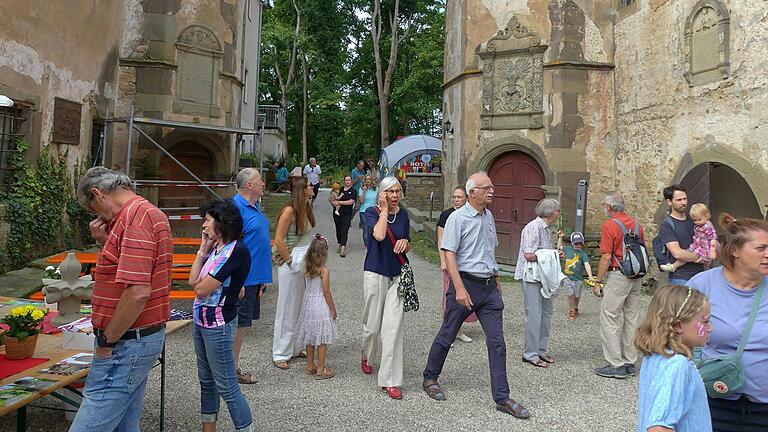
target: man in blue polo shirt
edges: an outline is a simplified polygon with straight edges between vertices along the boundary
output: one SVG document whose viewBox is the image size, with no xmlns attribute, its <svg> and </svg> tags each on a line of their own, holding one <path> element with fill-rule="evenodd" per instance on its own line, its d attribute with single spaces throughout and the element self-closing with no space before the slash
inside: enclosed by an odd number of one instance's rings
<svg viewBox="0 0 768 432">
<path fill-rule="evenodd" d="M 242 384 L 252 384 L 256 382 L 256 377 L 250 373 L 243 372 L 239 366 L 239 354 L 247 328 L 250 328 L 254 319 L 259 319 L 260 313 L 260 297 L 264 291 L 265 284 L 272 283 L 272 271 L 269 223 L 267 218 L 260 209 L 259 202 L 264 193 L 264 183 L 258 170 L 253 168 L 245 168 L 236 175 L 236 184 L 238 192 L 232 200 L 240 211 L 243 221 L 243 241 L 249 250 L 251 257 L 251 267 L 238 301 L 238 327 L 233 348 L 238 377 L 238 381 Z"/>
</svg>

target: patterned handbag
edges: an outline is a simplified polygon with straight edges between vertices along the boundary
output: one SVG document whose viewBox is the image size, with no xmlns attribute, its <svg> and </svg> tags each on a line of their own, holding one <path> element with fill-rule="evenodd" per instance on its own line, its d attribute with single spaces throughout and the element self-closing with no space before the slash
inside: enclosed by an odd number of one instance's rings
<svg viewBox="0 0 768 432">
<path fill-rule="evenodd" d="M 398 294 L 403 300 L 403 307 L 405 312 L 416 311 L 419 309 L 419 304 L 418 295 L 416 291 L 412 267 L 405 260 L 403 254 L 396 254 L 401 264 L 401 271 L 398 288 Z M 387 226 L 387 234 L 394 248 L 396 240 L 389 226 Z"/>
</svg>

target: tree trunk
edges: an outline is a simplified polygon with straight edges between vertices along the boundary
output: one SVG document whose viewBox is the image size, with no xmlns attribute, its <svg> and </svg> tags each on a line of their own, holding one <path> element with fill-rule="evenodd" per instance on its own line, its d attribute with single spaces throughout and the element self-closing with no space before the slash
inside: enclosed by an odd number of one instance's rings
<svg viewBox="0 0 768 432">
<path fill-rule="evenodd" d="M 307 127 L 308 113 L 308 68 L 306 54 L 302 52 L 303 80 L 303 104 L 302 127 L 302 166 L 308 162 L 307 155 Z"/>
</svg>

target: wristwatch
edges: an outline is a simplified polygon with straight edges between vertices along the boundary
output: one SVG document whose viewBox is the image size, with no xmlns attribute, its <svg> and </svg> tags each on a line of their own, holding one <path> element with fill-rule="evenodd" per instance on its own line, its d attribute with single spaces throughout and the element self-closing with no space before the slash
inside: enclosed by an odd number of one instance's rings
<svg viewBox="0 0 768 432">
<path fill-rule="evenodd" d="M 102 347 L 111 348 L 117 345 L 117 341 L 111 343 L 107 341 L 106 334 L 102 331 L 97 331 L 99 332 L 95 332 L 97 345 L 98 347 Z"/>
</svg>

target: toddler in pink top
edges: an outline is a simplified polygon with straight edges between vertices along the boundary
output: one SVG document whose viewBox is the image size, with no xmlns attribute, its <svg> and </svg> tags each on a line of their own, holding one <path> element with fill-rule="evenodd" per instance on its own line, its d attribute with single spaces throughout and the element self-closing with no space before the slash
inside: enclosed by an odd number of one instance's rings
<svg viewBox="0 0 768 432">
<path fill-rule="evenodd" d="M 703 263 L 707 268 L 717 257 L 718 244 L 716 231 L 711 221 L 711 213 L 705 204 L 699 203 L 692 205 L 689 214 L 695 226 L 692 242 L 688 250 L 701 258 L 696 262 Z M 673 263 L 664 264 L 660 266 L 661 270 L 667 272 L 673 272 L 686 263 L 686 262 L 678 260 Z"/>
</svg>

